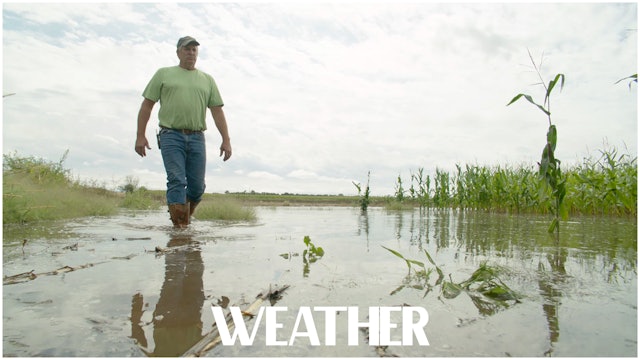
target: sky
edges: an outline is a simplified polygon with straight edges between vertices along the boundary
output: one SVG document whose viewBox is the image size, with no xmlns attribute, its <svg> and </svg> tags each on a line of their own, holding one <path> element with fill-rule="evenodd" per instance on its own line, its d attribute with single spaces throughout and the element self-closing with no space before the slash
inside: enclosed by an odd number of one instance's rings
<svg viewBox="0 0 640 360">
<path fill-rule="evenodd" d="M 557 157 L 568 166 L 609 148 L 637 156 L 637 85 L 621 79 L 637 73 L 637 33 L 638 11 L 636 3 L 542 3 L 326 2 L 300 2 L 237 2 L 49 3 L 3 2 L 2 16 L 2 132 L 3 153 L 37 157 L 57 162 L 68 149 L 64 165 L 79 180 L 116 188 L 132 177 L 149 189 L 165 189 L 166 177 L 155 137 L 159 104 L 155 106 L 146 134 L 152 147 L 145 159 L 135 154 L 136 124 L 144 87 L 158 68 L 177 65 L 176 44 L 180 36 L 191 35 L 201 43 L 197 68 L 213 76 L 222 94 L 234 156 L 225 163 L 219 156 L 220 137 L 208 112 L 206 192 L 255 192 L 356 195 L 355 183 L 366 184 L 369 171 L 372 196 L 392 195 L 399 175 L 406 188 L 419 168 L 432 175 L 437 169 L 453 172 L 456 165 L 503 166 L 534 166 L 539 159 L 549 123 L 546 115 L 524 99 L 506 106 L 515 95 L 525 92 L 542 104 L 545 92 L 531 62 L 538 64 L 545 84 L 559 74 L 565 74 L 564 88 L 551 92 L 551 119 L 558 129 Z"/>
</svg>

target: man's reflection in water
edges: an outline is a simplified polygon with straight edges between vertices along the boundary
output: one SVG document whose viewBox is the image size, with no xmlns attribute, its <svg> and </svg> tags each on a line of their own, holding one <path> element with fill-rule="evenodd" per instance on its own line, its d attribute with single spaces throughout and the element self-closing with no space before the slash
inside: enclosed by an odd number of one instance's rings
<svg viewBox="0 0 640 360">
<path fill-rule="evenodd" d="M 149 356 L 176 357 L 181 355 L 202 338 L 202 329 L 201 312 L 204 301 L 203 281 L 202 279 L 204 267 L 200 250 L 188 234 L 173 234 L 168 244 L 168 251 L 163 255 L 165 259 L 165 275 L 159 299 L 153 314 L 153 337 L 155 346 L 151 352 L 147 347 L 147 340 L 141 325 L 144 303 L 142 294 L 138 293 L 133 296 L 131 320 L 132 324 L 132 337 L 137 340 L 143 351 Z"/>
</svg>

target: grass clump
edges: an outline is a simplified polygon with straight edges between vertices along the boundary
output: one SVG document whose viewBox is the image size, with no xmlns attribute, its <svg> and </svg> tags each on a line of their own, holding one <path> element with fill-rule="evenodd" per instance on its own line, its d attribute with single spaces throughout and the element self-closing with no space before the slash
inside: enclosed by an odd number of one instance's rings
<svg viewBox="0 0 640 360">
<path fill-rule="evenodd" d="M 3 155 L 3 223 L 23 223 L 41 220 L 52 220 L 90 216 L 104 216 L 114 214 L 117 210 L 120 199 L 116 194 L 98 191 L 94 188 L 85 186 L 71 179 L 69 170 L 63 168 L 63 163 L 67 155 L 66 151 L 59 162 L 52 162 L 32 157 L 21 157 L 16 154 L 8 155 Z"/>
<path fill-rule="evenodd" d="M 143 187 L 138 186 L 139 182 L 138 178 L 131 176 L 127 176 L 124 183 L 119 188 L 119 190 L 125 193 L 124 198 L 121 204 L 123 208 L 134 210 L 154 210 L 161 207 L 164 197 Z"/>
<path fill-rule="evenodd" d="M 153 192 L 149 191 L 144 187 L 142 187 L 131 191 L 126 193 L 125 194 L 121 204 L 121 207 L 128 209 L 135 210 L 154 210 L 159 209 L 162 205 L 161 200 L 155 198 Z"/>
<path fill-rule="evenodd" d="M 42 221 L 67 219 L 91 216 L 108 216 L 116 214 L 120 208 L 136 210 L 153 210 L 161 208 L 165 203 L 165 192 L 149 190 L 144 187 L 139 187 L 137 177 L 127 176 L 123 185 L 119 186 L 119 191 L 113 191 L 94 183 L 84 183 L 72 179 L 70 171 L 62 166 L 69 152 L 65 152 L 60 161 L 54 162 L 31 156 L 20 156 L 16 153 L 3 156 L 3 224 L 21 224 Z M 255 211 L 251 208 L 245 207 L 232 198 L 209 197 L 202 202 L 196 214 L 196 218 L 206 220 L 218 219 L 227 220 L 252 221 L 256 219 Z"/>
<path fill-rule="evenodd" d="M 213 200 L 203 199 L 194 213 L 194 217 L 199 220 L 222 220 L 245 221 L 255 221 L 257 218 L 255 211 L 253 208 L 243 206 L 238 202 L 232 199 L 220 197 Z"/>
</svg>

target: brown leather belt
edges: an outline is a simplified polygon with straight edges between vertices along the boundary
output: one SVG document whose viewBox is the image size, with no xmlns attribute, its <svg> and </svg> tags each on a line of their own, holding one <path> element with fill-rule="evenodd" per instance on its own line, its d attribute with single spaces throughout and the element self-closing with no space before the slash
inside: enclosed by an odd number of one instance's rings
<svg viewBox="0 0 640 360">
<path fill-rule="evenodd" d="M 196 134 L 202 133 L 202 130 L 198 130 L 180 129 L 169 128 L 162 126 L 159 127 L 163 129 L 177 131 L 187 135 Z"/>
</svg>

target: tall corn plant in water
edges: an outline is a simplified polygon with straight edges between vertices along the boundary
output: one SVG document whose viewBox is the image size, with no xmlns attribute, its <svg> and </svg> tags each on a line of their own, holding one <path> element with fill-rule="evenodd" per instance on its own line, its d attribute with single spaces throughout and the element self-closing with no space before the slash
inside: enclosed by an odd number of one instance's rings
<svg viewBox="0 0 640 360">
<path fill-rule="evenodd" d="M 560 210 L 566 193 L 566 176 L 563 176 L 560 167 L 560 160 L 555 157 L 555 151 L 557 143 L 557 129 L 551 120 L 551 92 L 559 84 L 561 89 L 563 88 L 565 79 L 564 74 L 558 74 L 546 85 L 540 71 L 540 66 L 537 65 L 529 51 L 528 53 L 531 61 L 545 91 L 544 103 L 541 105 L 535 102 L 531 96 L 523 93 L 517 95 L 506 105 L 508 106 L 522 98 L 524 98 L 543 112 L 547 117 L 549 125 L 540 163 L 539 164 L 539 174 L 541 178 L 551 190 L 552 196 L 552 203 L 550 209 L 554 217 L 548 229 L 550 233 L 554 232 L 559 235 Z"/>
<path fill-rule="evenodd" d="M 424 169 L 419 167 L 417 174 L 411 174 L 412 184 L 410 190 L 411 196 L 417 199 L 420 205 L 420 209 L 427 209 L 430 205 L 430 177 L 424 174 Z M 413 182 L 415 182 L 417 186 L 417 189 L 413 186 Z"/>
<path fill-rule="evenodd" d="M 352 182 L 356 188 L 358 192 L 360 207 L 363 212 L 366 212 L 368 208 L 370 201 L 370 185 L 369 187 L 370 179 L 370 170 L 367 175 L 367 183 L 363 194 L 362 189 L 362 188 L 360 183 L 356 183 L 355 181 Z"/>
</svg>

